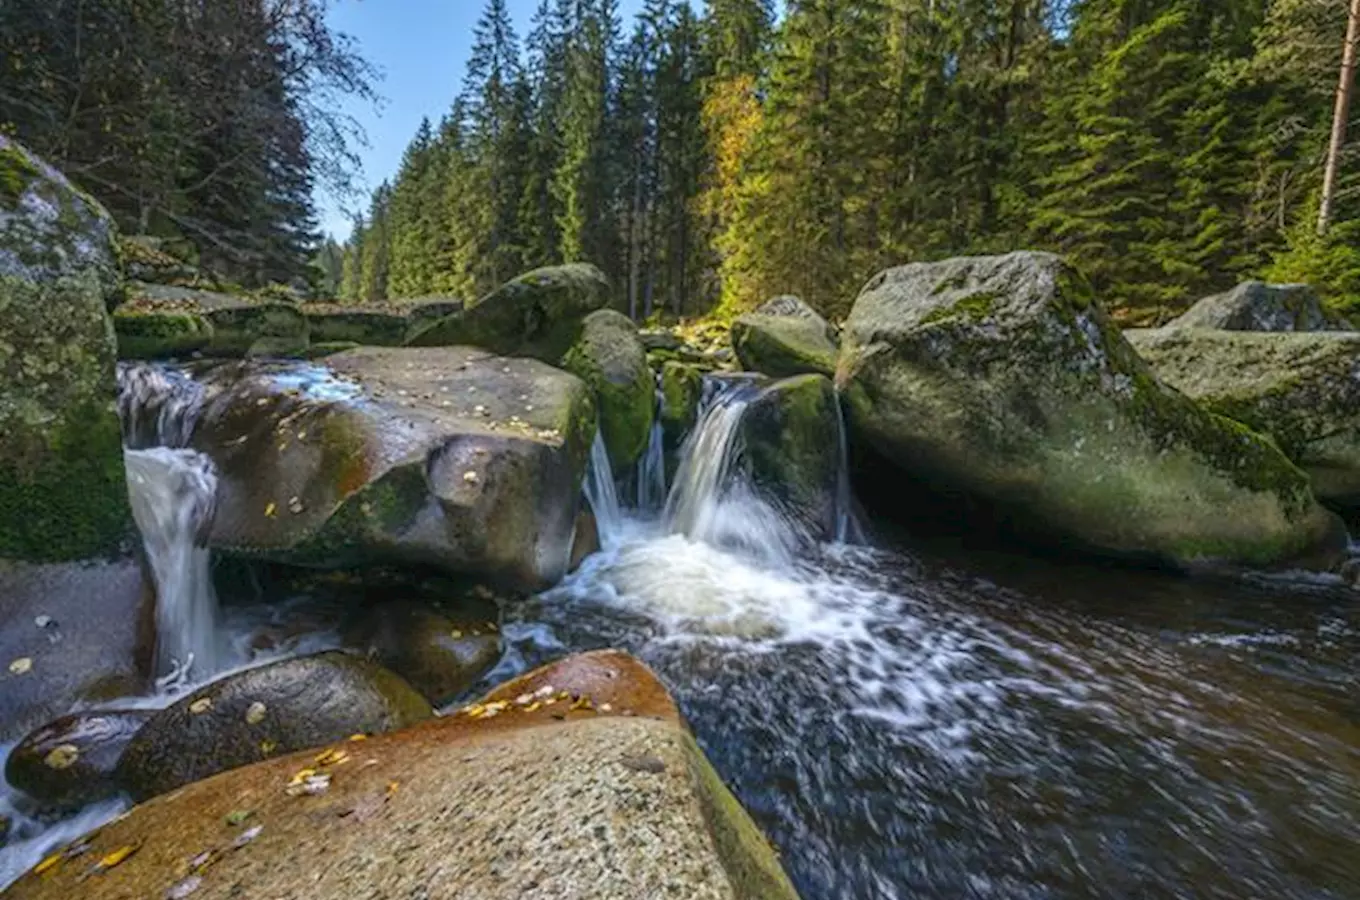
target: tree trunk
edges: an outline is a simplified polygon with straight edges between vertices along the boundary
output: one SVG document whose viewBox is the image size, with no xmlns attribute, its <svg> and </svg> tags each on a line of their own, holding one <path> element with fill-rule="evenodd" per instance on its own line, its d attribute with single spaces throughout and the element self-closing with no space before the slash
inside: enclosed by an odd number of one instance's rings
<svg viewBox="0 0 1360 900">
<path fill-rule="evenodd" d="M 1331 138 L 1328 153 L 1317 226 L 1318 234 L 1324 236 L 1329 228 L 1338 177 L 1340 158 L 1346 137 L 1347 122 L 1354 83 L 1357 53 L 1357 46 L 1360 42 L 1360 0 L 1351 0 L 1348 17 L 1348 25 L 1335 108 Z"/>
</svg>

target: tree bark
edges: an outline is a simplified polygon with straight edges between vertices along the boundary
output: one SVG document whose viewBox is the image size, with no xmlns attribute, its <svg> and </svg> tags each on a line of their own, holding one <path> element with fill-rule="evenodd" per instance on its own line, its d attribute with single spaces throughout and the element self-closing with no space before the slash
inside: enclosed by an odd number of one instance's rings
<svg viewBox="0 0 1360 900">
<path fill-rule="evenodd" d="M 1345 141 L 1350 104 L 1353 90 L 1357 56 L 1357 46 L 1360 42 L 1360 0 L 1350 0 L 1346 41 L 1344 47 L 1331 136 L 1326 165 L 1317 226 L 1318 235 L 1325 235 L 1330 225 L 1333 203 L 1336 191 L 1340 158 Z"/>
</svg>

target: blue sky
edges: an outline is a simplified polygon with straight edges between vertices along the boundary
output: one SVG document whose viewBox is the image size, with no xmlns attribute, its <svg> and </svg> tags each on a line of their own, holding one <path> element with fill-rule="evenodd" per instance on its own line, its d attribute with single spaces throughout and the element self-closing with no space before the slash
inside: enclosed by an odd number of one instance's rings
<svg viewBox="0 0 1360 900">
<path fill-rule="evenodd" d="M 385 99 L 378 110 L 363 104 L 353 104 L 347 109 L 366 129 L 370 146 L 362 151 L 364 181 L 369 189 L 396 174 L 402 154 L 424 116 L 436 121 L 446 112 L 461 84 L 475 24 L 483 9 L 483 0 L 340 0 L 330 15 L 333 27 L 358 39 L 362 53 L 385 74 L 378 90 Z M 340 239 L 349 236 L 350 223 L 334 198 L 317 195 L 322 228 Z M 537 0 L 508 0 L 521 41 L 526 34 Z M 642 4 L 642 0 L 621 0 L 621 16 L 628 23 Z"/>
</svg>

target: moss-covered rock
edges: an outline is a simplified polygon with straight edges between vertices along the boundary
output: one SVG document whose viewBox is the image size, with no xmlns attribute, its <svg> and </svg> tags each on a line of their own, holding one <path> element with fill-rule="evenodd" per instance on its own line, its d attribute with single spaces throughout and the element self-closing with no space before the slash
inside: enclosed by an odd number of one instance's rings
<svg viewBox="0 0 1360 900">
<path fill-rule="evenodd" d="M 1325 308 L 1317 294 L 1310 286 L 1301 284 L 1275 285 L 1249 280 L 1228 292 L 1204 298 L 1167 326 L 1179 328 L 1209 328 L 1239 331 L 1274 332 L 1348 331 L 1351 327 L 1340 316 Z"/>
<path fill-rule="evenodd" d="M 120 792 L 115 773 L 117 764 L 125 748 L 137 731 L 152 715 L 152 710 L 108 710 L 72 714 L 43 725 L 25 737 L 10 753 L 5 766 L 5 778 L 12 785 L 40 802 L 44 807 L 61 810 L 74 810 Z"/>
<path fill-rule="evenodd" d="M 448 703 L 472 686 L 499 661 L 503 649 L 499 623 L 499 612 L 494 601 L 469 595 L 447 604 L 434 605 L 413 600 L 386 600 L 371 604 L 346 627 L 344 635 L 345 644 L 400 675 L 437 707 Z"/>
<path fill-rule="evenodd" d="M 286 660 L 231 675 L 194 691 L 155 715 L 137 733 L 123 753 L 117 768 L 118 781 L 135 799 L 143 800 L 221 772 L 268 758 L 345 739 L 357 734 L 378 734 L 408 726 L 432 716 L 430 704 L 397 675 L 372 662 L 336 650 L 311 656 Z"/>
<path fill-rule="evenodd" d="M 578 342 L 563 356 L 561 367 L 579 376 L 595 392 L 600 426 L 613 468 L 617 471 L 630 467 L 641 455 L 647 446 L 656 410 L 655 382 L 635 326 L 627 317 L 613 310 L 600 310 L 585 317 Z"/>
<path fill-rule="evenodd" d="M 680 444 L 696 423 L 703 390 L 703 372 L 697 367 L 688 363 L 669 361 L 662 366 L 660 379 L 662 400 L 659 412 L 667 449 L 678 449 Z"/>
<path fill-rule="evenodd" d="M 321 359 L 325 357 L 357 348 L 362 346 L 356 342 L 346 341 L 339 342 L 310 342 L 307 349 L 303 355 L 305 359 Z"/>
<path fill-rule="evenodd" d="M 608 306 L 611 292 L 607 278 L 594 266 L 587 264 L 571 264 L 535 270 L 517 278 L 461 311 L 437 320 L 414 333 L 408 343 L 413 346 L 471 345 L 506 355 L 528 356 L 555 364 L 579 339 L 583 319 L 590 313 Z"/>
<path fill-rule="evenodd" d="M 67 560 L 103 554 L 115 549 L 129 535 L 130 526 L 115 400 L 115 338 L 107 311 L 123 294 L 114 223 L 99 205 L 21 147 L 0 134 L 0 342 L 0 556 L 37 560 Z"/>
<path fill-rule="evenodd" d="M 1178 328 L 1125 332 L 1127 338 L 1160 379 L 1217 413 L 1241 422 L 1273 438 L 1283 451 L 1311 477 L 1314 493 L 1327 504 L 1353 511 L 1360 503 L 1360 343 L 1360 335 L 1349 333 L 1284 334 Z"/>
<path fill-rule="evenodd" d="M 214 279 L 206 277 L 196 267 L 167 251 L 167 242 L 155 237 L 144 235 L 123 237 L 119 243 L 126 276 L 130 280 L 138 282 L 214 289 L 218 286 Z"/>
<path fill-rule="evenodd" d="M 835 537 L 839 510 L 837 506 L 841 457 L 838 417 L 840 413 L 833 385 L 827 377 L 813 373 L 780 380 L 762 389 L 749 405 L 741 421 L 741 435 L 756 487 L 787 517 L 799 523 L 810 538 L 826 541 Z"/>
<path fill-rule="evenodd" d="M 113 320 L 117 339 L 119 360 L 154 359 L 182 357 L 207 348 L 213 340 L 213 327 L 205 317 L 191 310 L 170 308 L 166 309 L 139 309 L 136 304 L 125 304 L 114 312 Z"/>
<path fill-rule="evenodd" d="M 733 323 L 731 331 L 732 346 L 744 370 L 760 372 L 778 378 L 808 373 L 819 373 L 829 377 L 834 376 L 838 349 L 833 328 L 818 314 L 797 297 L 787 296 L 772 299 L 751 313 L 738 317 Z"/>
<path fill-rule="evenodd" d="M 306 304 L 302 308 L 309 326 L 309 337 L 312 342 L 330 343 L 337 342 L 351 342 L 357 345 L 378 346 L 401 346 L 405 342 L 410 324 L 408 316 L 401 309 L 351 308 L 318 304 Z"/>
<path fill-rule="evenodd" d="M 607 651 L 574 656 L 513 680 L 460 712 L 403 731 L 257 763 L 146 802 L 92 836 L 86 845 L 19 879 L 5 895 L 17 899 L 81 897 L 87 900 L 179 896 L 220 900 L 246 892 L 253 897 L 328 898 L 358 895 L 460 897 L 496 900 L 547 898 L 618 900 L 668 896 L 698 900 L 797 900 L 776 852 L 709 764 L 655 674 L 624 653 Z M 94 863 L 121 847 L 136 847 L 138 852 L 94 878 L 88 875 Z M 201 852 L 209 862 L 187 876 L 185 861 Z M 304 768 L 313 772 L 290 787 Z"/>
<path fill-rule="evenodd" d="M 1180 393 L 1160 383 L 1099 307 L 1087 282 L 1056 256 L 1018 252 L 1007 256 L 957 259 L 888 270 L 871 280 L 856 302 L 843 334 L 844 345 L 837 376 L 858 435 L 920 480 L 987 501 L 1033 534 L 1106 553 L 1183 564 L 1211 560 L 1256 564 L 1281 563 L 1335 542 L 1337 521 L 1317 505 L 1305 476 L 1271 442 L 1236 422 L 1208 413 Z"/>
<path fill-rule="evenodd" d="M 282 357 L 300 357 L 306 353 L 309 343 L 309 322 L 298 304 L 281 301 L 266 301 L 244 296 L 177 286 L 137 283 L 129 291 L 128 314 L 189 314 L 205 320 L 209 326 L 210 339 L 201 349 L 205 355 L 217 357 L 273 356 Z"/>
<path fill-rule="evenodd" d="M 188 442 L 217 463 L 219 486 L 210 544 L 219 550 L 296 565 L 345 568 L 385 562 L 425 563 L 526 588 L 543 588 L 565 573 L 583 476 L 597 422 L 592 394 L 578 378 L 534 360 L 501 358 L 474 348 L 366 348 L 334 354 L 321 363 L 242 362 L 193 367 L 207 397 Z M 183 390 L 168 381 L 160 390 Z"/>
</svg>

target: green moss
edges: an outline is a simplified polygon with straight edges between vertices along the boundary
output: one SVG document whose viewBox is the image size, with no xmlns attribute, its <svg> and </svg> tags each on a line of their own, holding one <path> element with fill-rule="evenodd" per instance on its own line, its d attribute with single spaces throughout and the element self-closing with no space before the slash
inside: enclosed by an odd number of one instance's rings
<svg viewBox="0 0 1360 900">
<path fill-rule="evenodd" d="M 213 332 L 211 324 L 201 316 L 185 312 L 152 312 L 118 311 L 113 318 L 118 341 L 118 354 L 120 359 L 153 359 L 183 356 L 207 346 L 211 341 Z"/>
<path fill-rule="evenodd" d="M 632 323 L 624 316 L 611 310 L 600 310 L 585 318 L 580 339 L 562 358 L 560 365 L 586 382 L 596 396 L 599 413 L 599 423 L 613 465 L 620 469 L 631 466 L 646 448 L 655 414 L 655 384 L 643 348 Z"/>
<path fill-rule="evenodd" d="M 41 173 L 22 151 L 11 143 L 0 144 L 0 200 L 6 206 L 13 207 L 35 178 L 41 177 Z"/>
<path fill-rule="evenodd" d="M 304 305 L 303 309 L 308 323 L 310 340 L 319 343 L 351 342 L 357 345 L 378 346 L 401 346 L 405 341 L 410 322 L 403 314 L 361 310 L 330 310 L 315 312 L 308 310 Z"/>
<path fill-rule="evenodd" d="M 28 461 L 0 460 L 0 556 L 41 562 L 82 559 L 114 553 L 132 533 L 118 420 L 109 406 L 92 403 L 68 412 L 66 423 L 47 432 L 47 446 L 31 449 Z"/>
<path fill-rule="evenodd" d="M 837 347 L 826 334 L 824 322 L 820 319 L 756 314 L 748 314 L 737 319 L 731 327 L 731 345 L 745 371 L 756 371 L 778 378 L 810 373 L 833 376 L 836 363 Z"/>
<path fill-rule="evenodd" d="M 661 386 L 662 400 L 660 414 L 667 446 L 678 448 L 679 444 L 695 424 L 702 393 L 703 374 L 696 366 L 683 362 L 671 361 L 664 364 L 661 371 Z"/>
</svg>

